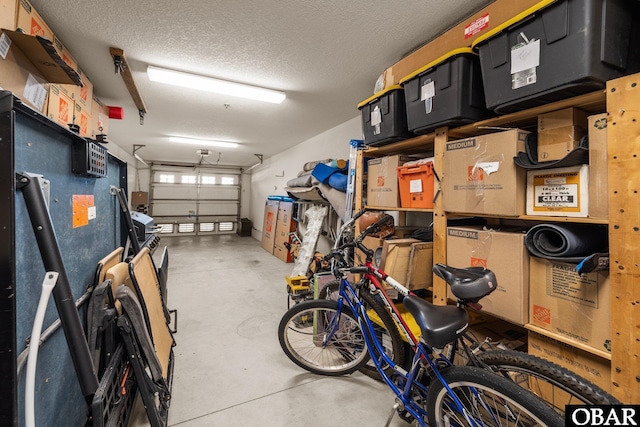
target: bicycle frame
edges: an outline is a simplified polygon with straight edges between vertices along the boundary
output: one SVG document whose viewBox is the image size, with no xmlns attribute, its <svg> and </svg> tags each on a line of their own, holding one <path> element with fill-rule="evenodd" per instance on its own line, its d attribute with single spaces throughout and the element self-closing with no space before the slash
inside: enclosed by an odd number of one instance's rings
<svg viewBox="0 0 640 427">
<path fill-rule="evenodd" d="M 434 349 L 425 343 L 419 343 L 397 311 L 396 307 L 375 277 L 368 277 L 371 273 L 364 274 L 382 293 L 385 304 L 395 311 L 407 332 L 407 337 L 413 339 L 414 355 L 410 370 L 406 371 L 401 367 L 396 365 L 386 353 L 382 345 L 376 336 L 373 322 L 368 315 L 366 308 L 359 299 L 357 291 L 345 277 L 341 278 L 338 301 L 338 316 L 334 317 L 330 325 L 329 332 L 323 339 L 323 344 L 327 344 L 338 330 L 340 314 L 345 304 L 349 307 L 356 317 L 360 327 L 364 334 L 364 340 L 372 360 L 384 381 L 392 390 L 403 409 L 413 416 L 422 426 L 427 426 L 423 421 L 427 411 L 415 403 L 416 389 L 422 394 L 422 398 L 426 397 L 428 387 L 415 380 L 424 368 L 422 361 L 426 361 L 431 371 L 447 390 L 458 411 L 462 414 L 466 414 L 463 405 L 449 387 L 439 371 L 438 364 L 443 362 L 447 367 L 453 364 L 441 353 L 436 359 L 432 354 Z M 408 294 L 409 290 L 373 266 L 367 266 L 370 271 L 378 274 L 400 292 Z M 387 364 L 394 371 L 390 376 L 382 366 Z M 403 381 L 396 383 L 391 376 L 399 376 Z M 468 419 L 471 425 L 475 425 L 474 420 Z"/>
<path fill-rule="evenodd" d="M 364 267 L 338 268 L 340 281 L 337 316 L 332 319 L 328 333 L 323 340 L 323 345 L 327 345 L 338 330 L 340 322 L 340 315 L 345 303 L 356 317 L 364 336 L 364 340 L 372 360 L 382 378 L 394 393 L 399 404 L 422 426 L 426 427 L 424 420 L 427 412 L 414 401 L 417 389 L 424 399 L 429 387 L 417 381 L 417 377 L 425 367 L 423 360 L 427 362 L 429 370 L 445 388 L 457 411 L 474 427 L 477 423 L 468 417 L 463 405 L 442 376 L 439 365 L 452 366 L 453 362 L 438 350 L 438 357 L 433 356 L 434 348 L 417 339 L 380 282 L 385 281 L 401 294 L 406 296 L 414 293 L 374 265 L 369 250 L 365 247 L 367 255 Z M 374 325 L 359 297 L 357 289 L 345 278 L 345 271 L 364 275 L 365 282 L 371 284 L 382 297 L 382 301 L 415 352 L 409 372 L 397 365 L 386 353 L 375 333 Z M 342 226 L 339 236 L 361 215 L 363 211 Z M 382 365 L 390 366 L 393 372 L 389 376 Z M 336 251 L 339 246 L 339 237 L 334 247 Z M 361 243 L 357 241 L 355 246 L 363 249 Z M 392 377 L 402 378 L 397 384 Z M 480 398 L 480 405 L 486 405 Z"/>
</svg>

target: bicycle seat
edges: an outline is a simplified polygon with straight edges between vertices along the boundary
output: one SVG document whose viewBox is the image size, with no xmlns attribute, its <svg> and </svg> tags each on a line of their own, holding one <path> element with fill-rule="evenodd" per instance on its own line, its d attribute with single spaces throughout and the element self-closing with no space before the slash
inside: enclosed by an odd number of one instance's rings
<svg viewBox="0 0 640 427">
<path fill-rule="evenodd" d="M 454 306 L 437 306 L 422 299 L 414 295 L 407 295 L 403 301 L 404 307 L 412 314 L 421 331 L 421 339 L 427 344 L 438 348 L 442 348 L 446 345 L 452 342 L 466 330 L 468 326 L 468 313 L 462 308 Z"/>
<path fill-rule="evenodd" d="M 444 280 L 450 285 L 452 293 L 460 300 L 464 302 L 477 302 L 483 297 L 497 289 L 497 281 L 495 275 L 491 270 L 480 267 L 470 267 L 461 269 L 442 264 L 435 264 L 433 267 L 433 272 Z"/>
</svg>

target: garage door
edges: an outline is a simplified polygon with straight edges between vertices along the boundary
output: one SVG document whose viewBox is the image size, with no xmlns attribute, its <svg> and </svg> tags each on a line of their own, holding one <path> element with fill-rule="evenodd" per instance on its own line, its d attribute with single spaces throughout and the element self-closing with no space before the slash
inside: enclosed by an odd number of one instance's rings
<svg viewBox="0 0 640 427">
<path fill-rule="evenodd" d="M 151 169 L 150 214 L 160 229 L 160 234 L 175 235 L 229 234 L 235 233 L 238 225 L 240 209 L 240 169 L 207 167 L 189 167 L 153 165 Z"/>
</svg>

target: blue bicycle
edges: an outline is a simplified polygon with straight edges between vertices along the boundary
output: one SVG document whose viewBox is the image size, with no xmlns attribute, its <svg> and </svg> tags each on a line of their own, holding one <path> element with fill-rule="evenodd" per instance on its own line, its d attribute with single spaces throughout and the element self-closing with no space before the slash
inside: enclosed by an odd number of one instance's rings
<svg viewBox="0 0 640 427">
<path fill-rule="evenodd" d="M 380 376 L 397 397 L 392 415 L 396 412 L 405 420 L 421 426 L 557 426 L 565 424 L 563 418 L 540 398 L 509 380 L 486 369 L 472 366 L 455 366 L 443 353 L 443 348 L 457 340 L 468 328 L 468 314 L 464 308 L 453 306 L 436 306 L 414 295 L 405 287 L 371 264 L 371 251 L 362 245 L 361 239 L 362 235 L 334 248 L 326 258 L 332 260 L 333 274 L 341 280 L 337 298 L 305 301 L 295 305 L 285 313 L 279 325 L 278 334 L 281 347 L 290 360 L 310 372 L 323 375 L 345 375 L 360 369 L 371 359 Z M 366 284 L 376 287 L 388 306 L 395 306 L 380 283 L 382 280 L 394 288 L 403 296 L 404 307 L 412 314 L 420 328 L 421 335 L 414 343 L 414 356 L 409 370 L 397 365 L 388 354 L 387 348 L 376 332 L 376 324 L 369 316 L 366 303 L 360 298 L 360 288 Z M 496 281 L 492 272 L 481 268 L 455 269 L 438 263 L 434 268 L 435 273 L 456 283 L 452 291 L 464 293 L 467 297 L 480 299 L 495 289 Z M 365 266 L 349 267 L 347 250 L 357 247 L 367 255 L 368 261 Z M 368 278 L 352 284 L 344 277 L 348 272 Z M 385 225 L 376 223 L 366 229 L 372 231 Z M 350 226 L 357 219 L 357 215 L 342 227 Z"/>
</svg>

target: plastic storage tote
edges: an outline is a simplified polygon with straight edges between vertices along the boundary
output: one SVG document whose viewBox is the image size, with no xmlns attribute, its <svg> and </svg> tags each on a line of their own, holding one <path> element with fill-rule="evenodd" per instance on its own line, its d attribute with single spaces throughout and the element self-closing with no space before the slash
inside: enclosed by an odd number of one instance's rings
<svg viewBox="0 0 640 427">
<path fill-rule="evenodd" d="M 371 146 L 378 146 L 392 143 L 415 136 L 414 134 L 408 131 L 406 117 L 404 91 L 400 85 L 394 85 L 384 90 L 361 102 L 358 106 L 362 115 L 362 126 L 365 144 Z"/>
<path fill-rule="evenodd" d="M 607 80 L 640 71 L 640 2 L 627 0 L 544 0 L 474 41 L 473 46 L 479 53 L 487 106 L 499 113 L 509 113 L 605 88 Z"/>
<path fill-rule="evenodd" d="M 486 108 L 481 71 L 478 55 L 473 52 L 471 48 L 459 48 L 439 58 L 400 80 L 404 89 L 408 130 L 418 134 L 426 134 L 442 126 L 457 126 L 470 123 L 491 117 L 495 114 Z"/>
<path fill-rule="evenodd" d="M 430 209 L 434 207 L 434 179 L 433 162 L 428 163 L 406 166 L 397 167 L 398 180 L 399 184 L 401 207 L 406 208 L 419 208 Z"/>
</svg>

